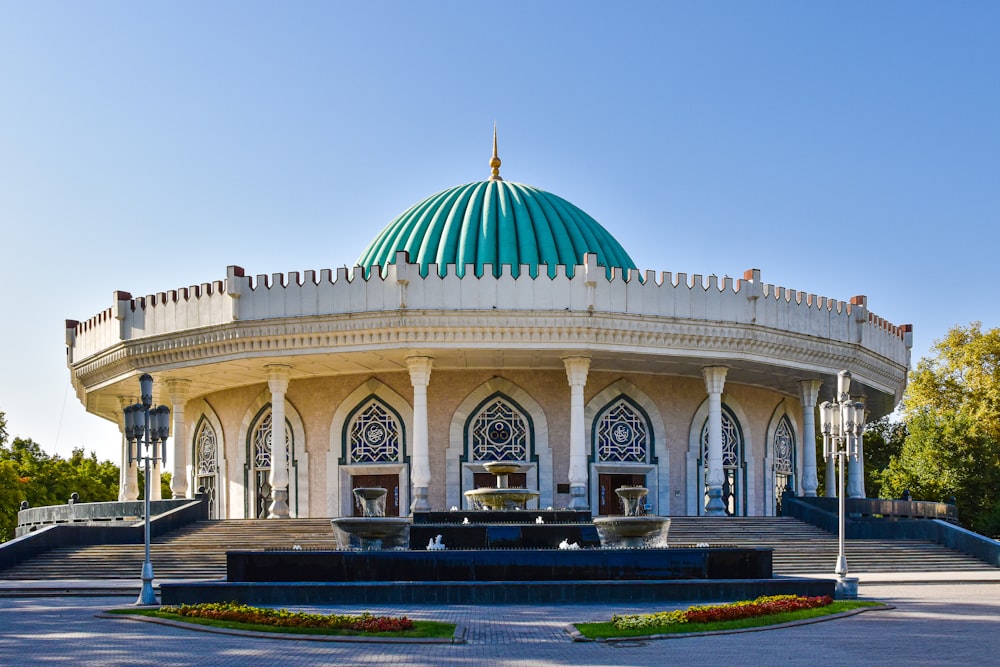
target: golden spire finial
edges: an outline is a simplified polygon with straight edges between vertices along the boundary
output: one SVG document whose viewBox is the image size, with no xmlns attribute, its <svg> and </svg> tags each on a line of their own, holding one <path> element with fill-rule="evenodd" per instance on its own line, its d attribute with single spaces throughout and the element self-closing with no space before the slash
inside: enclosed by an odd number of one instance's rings
<svg viewBox="0 0 1000 667">
<path fill-rule="evenodd" d="M 496 122 L 494 123 L 493 144 L 493 153 L 489 163 L 491 168 L 492 173 L 489 181 L 501 181 L 503 180 L 499 173 L 499 169 L 501 165 L 501 161 L 498 156 L 497 145 L 497 137 Z"/>
</svg>

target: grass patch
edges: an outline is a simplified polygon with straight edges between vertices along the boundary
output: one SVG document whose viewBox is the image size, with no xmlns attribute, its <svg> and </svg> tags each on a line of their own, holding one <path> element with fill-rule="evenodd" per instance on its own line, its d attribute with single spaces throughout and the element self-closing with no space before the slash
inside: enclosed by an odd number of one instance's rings
<svg viewBox="0 0 1000 667">
<path fill-rule="evenodd" d="M 159 611 L 152 609 L 134 609 L 124 608 L 108 610 L 110 614 L 136 615 L 167 619 L 184 623 L 202 625 L 226 629 L 287 634 L 349 636 L 393 637 L 410 638 L 449 638 L 453 636 L 456 626 L 452 623 L 412 620 L 413 628 L 402 631 L 369 632 L 340 628 L 286 627 L 262 624 L 201 618 Z"/>
<path fill-rule="evenodd" d="M 688 634 L 719 631 L 728 631 L 768 626 L 823 617 L 867 607 L 882 607 L 882 603 L 869 601 L 841 600 L 826 606 L 741 619 L 701 623 L 675 623 L 652 627 L 619 629 L 612 622 L 576 623 L 575 628 L 588 639 L 624 638 L 671 634 Z"/>
</svg>

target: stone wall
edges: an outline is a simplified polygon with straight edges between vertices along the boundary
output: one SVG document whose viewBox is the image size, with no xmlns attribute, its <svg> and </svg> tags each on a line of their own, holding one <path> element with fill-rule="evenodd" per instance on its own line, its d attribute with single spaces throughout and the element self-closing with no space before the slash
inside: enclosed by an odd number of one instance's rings
<svg viewBox="0 0 1000 667">
<path fill-rule="evenodd" d="M 429 499 L 433 509 L 448 509 L 458 492 L 447 488 L 448 448 L 461 448 L 461 441 L 455 442 L 455 413 L 471 394 L 488 383 L 519 388 L 535 401 L 543 414 L 551 456 L 549 487 L 553 490 L 552 505 L 560 508 L 569 502 L 569 495 L 556 493 L 559 484 L 568 483 L 570 390 L 564 372 L 551 370 L 513 370 L 500 372 L 489 369 L 460 371 L 444 370 L 432 372 L 428 392 L 429 455 L 433 479 Z M 299 516 L 320 516 L 350 513 L 340 503 L 331 503 L 331 494 L 340 494 L 335 465 L 341 454 L 341 430 L 333 425 L 339 409 L 341 417 L 356 406 L 344 401 L 369 395 L 374 387 L 384 387 L 410 405 L 413 393 L 407 372 L 292 380 L 286 394 L 288 419 L 302 426 L 296 437 L 297 458 L 308 465 L 299 471 L 300 490 L 309 489 L 299 500 Z M 702 422 L 696 417 L 706 400 L 704 381 L 685 377 L 595 372 L 589 376 L 584 397 L 587 403 L 610 387 L 613 393 L 621 391 L 651 407 L 650 418 L 663 423 L 664 453 L 659 462 L 665 474 L 656 511 L 680 515 L 696 512 L 687 499 L 694 481 L 687 463 L 691 456 L 692 433 L 700 434 Z M 266 385 L 260 384 L 217 392 L 190 402 L 184 413 L 192 439 L 197 425 L 206 410 L 212 410 L 223 428 L 219 438 L 223 452 L 227 498 L 222 500 L 230 518 L 244 517 L 245 498 L 243 486 L 248 432 L 253 419 L 268 400 Z M 767 389 L 728 383 L 722 400 L 737 414 L 744 435 L 749 497 L 747 511 L 753 516 L 769 512 L 764 491 L 767 430 L 776 407 L 784 401 L 792 407 L 792 413 L 801 410 L 798 399 Z M 587 423 L 587 448 L 591 452 L 591 423 Z M 404 423 L 413 418 L 405 409 L 400 411 Z M 801 419 L 793 419 L 794 428 L 799 431 Z M 796 442 L 801 447 L 801 434 L 796 431 Z M 406 423 L 408 447 L 411 424 Z"/>
</svg>

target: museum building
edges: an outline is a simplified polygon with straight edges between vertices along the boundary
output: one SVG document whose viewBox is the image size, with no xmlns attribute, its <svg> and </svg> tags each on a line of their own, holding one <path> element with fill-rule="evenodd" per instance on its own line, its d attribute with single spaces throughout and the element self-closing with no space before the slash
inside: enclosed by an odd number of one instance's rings
<svg viewBox="0 0 1000 667">
<path fill-rule="evenodd" d="M 116 291 L 110 308 L 85 321 L 66 320 L 67 361 L 77 395 L 89 412 L 123 425 L 123 408 L 135 401 L 140 373 L 154 376 L 157 402 L 170 406 L 173 422 L 168 467 L 174 498 L 207 494 L 212 518 L 344 517 L 356 513 L 352 488 L 372 485 L 389 488 L 386 514 L 468 507 L 463 491 L 494 484 L 482 464 L 496 460 L 521 462 L 523 471 L 510 482 L 540 491 L 537 508 L 589 508 L 594 515 L 621 513 L 613 490 L 622 485 L 647 486 L 649 512 L 665 515 L 774 515 L 786 488 L 800 495 L 817 495 L 815 405 L 831 398 L 839 370 L 851 371 L 853 396 L 864 403 L 870 420 L 888 414 L 903 396 L 910 359 L 912 328 L 891 324 L 870 312 L 864 295 L 841 301 L 763 283 L 757 268 L 736 279 L 639 270 L 610 232 L 579 208 L 550 192 L 501 179 L 495 141 L 489 179 L 443 190 L 406 210 L 374 238 L 353 268 L 252 276 L 239 266 L 228 266 L 225 279 L 142 297 Z M 137 467 L 128 464 L 123 436 L 120 500 L 138 498 Z M 864 497 L 863 457 L 849 468 L 849 496 Z"/>
</svg>

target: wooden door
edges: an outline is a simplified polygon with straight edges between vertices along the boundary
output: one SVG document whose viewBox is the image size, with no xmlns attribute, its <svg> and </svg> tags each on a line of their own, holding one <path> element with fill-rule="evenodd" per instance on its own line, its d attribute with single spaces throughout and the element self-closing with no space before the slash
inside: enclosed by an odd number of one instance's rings
<svg viewBox="0 0 1000 667">
<path fill-rule="evenodd" d="M 473 474 L 473 480 L 474 488 L 497 488 L 497 480 L 496 475 L 485 472 L 478 472 Z M 527 473 L 508 473 L 508 488 L 526 488 L 527 482 Z"/>
<path fill-rule="evenodd" d="M 385 507 L 385 516 L 400 517 L 399 498 L 399 478 L 397 474 L 385 474 L 381 475 L 352 475 L 352 488 L 377 487 L 387 488 Z M 361 516 L 361 510 L 351 495 L 352 499 L 353 516 Z"/>
<path fill-rule="evenodd" d="M 645 486 L 646 481 L 645 474 L 602 474 L 598 478 L 599 491 L 598 510 L 598 515 L 624 515 L 624 510 L 614 489 L 624 486 Z"/>
</svg>

